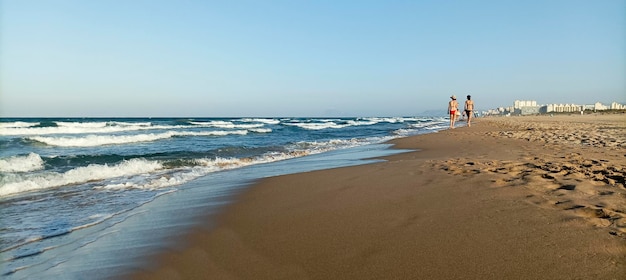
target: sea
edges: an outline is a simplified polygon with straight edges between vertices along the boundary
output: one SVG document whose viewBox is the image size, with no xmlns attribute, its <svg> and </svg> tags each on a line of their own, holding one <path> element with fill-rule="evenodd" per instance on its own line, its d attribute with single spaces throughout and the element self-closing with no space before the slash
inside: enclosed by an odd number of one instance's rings
<svg viewBox="0 0 626 280">
<path fill-rule="evenodd" d="M 439 131 L 448 127 L 448 119 L 441 117 L 361 117 L 357 118 L 0 118 L 0 274 L 2 279 L 101 279 L 118 277 L 124 273 L 149 266 L 146 256 L 165 250 L 176 250 L 181 233 L 195 226 L 211 227 L 210 217 L 234 199 L 235 195 L 262 178 L 279 175 L 375 162 L 375 158 L 405 151 L 393 149 L 385 142 L 397 138 Z"/>
</svg>

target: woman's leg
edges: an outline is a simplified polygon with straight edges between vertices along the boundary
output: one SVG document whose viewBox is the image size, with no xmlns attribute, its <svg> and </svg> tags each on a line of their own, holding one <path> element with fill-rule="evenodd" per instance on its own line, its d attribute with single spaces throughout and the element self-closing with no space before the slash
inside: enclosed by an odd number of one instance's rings
<svg viewBox="0 0 626 280">
<path fill-rule="evenodd" d="M 452 111 L 450 111 L 450 128 L 454 128 L 454 126 L 456 118 L 456 112 Z"/>
</svg>

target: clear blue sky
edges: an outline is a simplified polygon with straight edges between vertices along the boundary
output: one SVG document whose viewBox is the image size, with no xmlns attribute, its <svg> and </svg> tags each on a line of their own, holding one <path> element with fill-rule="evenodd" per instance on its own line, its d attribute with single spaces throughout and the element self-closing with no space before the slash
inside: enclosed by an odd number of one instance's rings
<svg viewBox="0 0 626 280">
<path fill-rule="evenodd" d="M 178 1 L 98 0 L 66 1 L 0 0 L 0 116 L 154 116 L 407 116 L 417 115 L 428 110 L 445 110 L 450 95 L 472 95 L 480 110 L 511 105 L 515 99 L 535 100 L 539 103 L 575 103 L 580 104 L 626 102 L 626 0 L 472 1 L 412 1 L 322 0 Z"/>
</svg>

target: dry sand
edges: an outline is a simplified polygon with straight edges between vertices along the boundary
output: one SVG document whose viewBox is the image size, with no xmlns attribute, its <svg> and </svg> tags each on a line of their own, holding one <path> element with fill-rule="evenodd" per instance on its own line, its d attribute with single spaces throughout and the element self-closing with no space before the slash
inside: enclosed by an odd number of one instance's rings
<svg viewBox="0 0 626 280">
<path fill-rule="evenodd" d="M 129 275 L 135 279 L 626 279 L 626 115 L 588 115 L 583 116 L 492 118 L 476 119 L 472 126 L 395 140 L 396 147 L 419 150 L 388 157 L 387 162 L 268 178 L 246 191 L 218 217 L 217 228 L 196 228 L 181 243 L 181 248 L 154 257 L 154 267 Z"/>
</svg>

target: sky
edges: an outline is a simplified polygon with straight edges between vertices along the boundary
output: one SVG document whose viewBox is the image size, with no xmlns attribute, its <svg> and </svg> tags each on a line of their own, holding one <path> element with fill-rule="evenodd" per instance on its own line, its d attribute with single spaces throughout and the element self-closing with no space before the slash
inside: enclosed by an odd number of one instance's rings
<svg viewBox="0 0 626 280">
<path fill-rule="evenodd" d="M 0 0 L 0 117 L 264 117 L 417 116 L 429 111 L 445 113 L 450 96 L 454 94 L 462 100 L 470 93 L 478 110 L 512 105 L 515 100 L 536 100 L 539 104 L 560 103 L 586 104 L 619 102 L 626 104 L 626 0 L 435 1 L 305 0 L 160 1 L 154 0 L 93 0 L 71 1 Z"/>
</svg>

